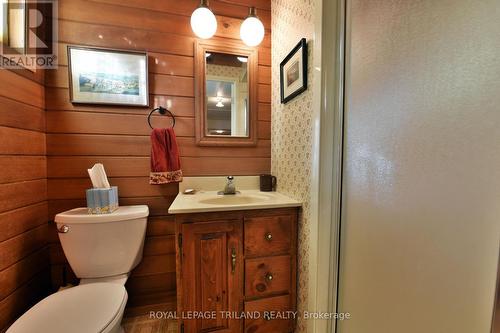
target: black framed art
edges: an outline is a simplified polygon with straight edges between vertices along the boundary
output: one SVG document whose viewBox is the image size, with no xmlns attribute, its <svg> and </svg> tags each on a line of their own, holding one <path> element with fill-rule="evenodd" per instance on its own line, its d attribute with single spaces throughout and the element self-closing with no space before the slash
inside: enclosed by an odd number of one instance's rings
<svg viewBox="0 0 500 333">
<path fill-rule="evenodd" d="M 281 103 L 286 103 L 303 92 L 307 89 L 307 60 L 308 56 L 306 39 L 302 38 L 298 44 L 293 49 L 280 64 L 280 81 Z"/>
</svg>

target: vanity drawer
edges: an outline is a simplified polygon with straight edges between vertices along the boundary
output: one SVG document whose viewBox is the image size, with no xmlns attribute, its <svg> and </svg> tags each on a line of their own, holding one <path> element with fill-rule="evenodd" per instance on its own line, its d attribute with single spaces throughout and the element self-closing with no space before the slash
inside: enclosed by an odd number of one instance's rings
<svg viewBox="0 0 500 333">
<path fill-rule="evenodd" d="M 245 319 L 245 333 L 288 333 L 294 331 L 295 322 L 290 305 L 290 298 L 289 294 L 284 296 L 272 297 L 259 300 L 245 302 L 245 312 L 247 313 L 260 312 L 260 318 L 256 319 Z M 273 319 L 278 317 L 279 314 L 281 319 Z M 269 317 L 270 313 L 273 317 Z"/>
<path fill-rule="evenodd" d="M 244 238 L 245 256 L 262 256 L 280 254 L 286 254 L 290 252 L 292 236 L 292 228 L 293 218 L 290 216 L 275 216 L 271 217 L 258 217 L 245 219 L 244 228 Z"/>
<path fill-rule="evenodd" d="M 290 284 L 291 278 L 290 265 L 291 259 L 289 255 L 284 256 L 268 257 L 263 258 L 249 259 L 245 260 L 245 295 L 247 298 L 272 295 L 270 294 L 286 293 L 290 293 Z"/>
</svg>

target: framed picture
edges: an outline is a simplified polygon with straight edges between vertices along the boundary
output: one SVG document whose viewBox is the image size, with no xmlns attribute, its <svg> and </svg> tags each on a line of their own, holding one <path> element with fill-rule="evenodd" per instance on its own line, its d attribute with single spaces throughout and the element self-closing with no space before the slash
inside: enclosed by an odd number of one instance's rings
<svg viewBox="0 0 500 333">
<path fill-rule="evenodd" d="M 302 38 L 301 40 L 280 64 L 280 81 L 281 103 L 286 103 L 307 89 L 307 60 L 308 56 L 306 39 Z"/>
<path fill-rule="evenodd" d="M 68 61 L 71 103 L 102 104 L 106 104 L 130 106 L 149 106 L 148 85 L 148 69 L 147 52 L 128 51 L 109 49 L 68 46 Z"/>
</svg>

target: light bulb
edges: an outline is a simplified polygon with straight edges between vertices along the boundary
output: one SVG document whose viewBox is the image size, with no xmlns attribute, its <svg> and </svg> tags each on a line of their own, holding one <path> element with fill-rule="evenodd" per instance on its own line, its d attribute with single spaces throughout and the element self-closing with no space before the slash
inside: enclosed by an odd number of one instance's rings
<svg viewBox="0 0 500 333">
<path fill-rule="evenodd" d="M 244 43 L 249 46 L 253 47 L 259 45 L 262 41 L 265 34 L 265 30 L 263 25 L 256 15 L 256 11 L 254 7 L 250 8 L 250 12 L 249 16 L 245 19 L 240 28 L 240 36 Z"/>
<path fill-rule="evenodd" d="M 211 38 L 215 33 L 217 29 L 217 21 L 215 16 L 212 12 L 208 7 L 208 1 L 201 1 L 200 6 L 192 13 L 191 18 L 191 26 L 193 31 L 199 38 L 206 39 Z"/>
<path fill-rule="evenodd" d="M 248 58 L 247 57 L 243 57 L 239 56 L 237 58 L 240 62 L 245 63 L 249 62 L 248 61 Z"/>
</svg>

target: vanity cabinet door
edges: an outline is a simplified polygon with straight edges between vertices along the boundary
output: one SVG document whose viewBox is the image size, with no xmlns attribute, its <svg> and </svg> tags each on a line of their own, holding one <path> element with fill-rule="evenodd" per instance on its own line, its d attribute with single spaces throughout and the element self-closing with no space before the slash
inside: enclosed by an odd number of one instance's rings
<svg viewBox="0 0 500 333">
<path fill-rule="evenodd" d="M 242 236 L 243 232 L 242 221 L 236 220 L 229 221 L 183 224 L 181 228 L 183 241 L 182 247 L 183 251 L 182 258 L 182 278 L 183 302 L 182 315 L 184 326 L 184 332 L 188 333 L 203 332 L 213 332 L 224 333 L 241 332 L 242 322 L 223 316 L 223 312 L 240 312 L 243 307 L 243 257 Z"/>
</svg>

